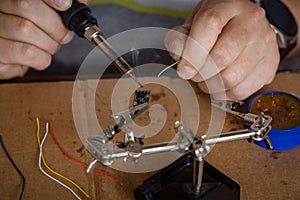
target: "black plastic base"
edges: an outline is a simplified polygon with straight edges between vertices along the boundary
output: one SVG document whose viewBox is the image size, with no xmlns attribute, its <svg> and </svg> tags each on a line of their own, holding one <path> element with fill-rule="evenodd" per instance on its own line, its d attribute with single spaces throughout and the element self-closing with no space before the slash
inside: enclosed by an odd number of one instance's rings
<svg viewBox="0 0 300 200">
<path fill-rule="evenodd" d="M 190 153 L 183 156 L 151 177 L 144 181 L 143 185 L 141 185 L 134 190 L 134 195 L 136 200 L 164 200 L 168 199 L 177 200 L 216 200 L 220 199 L 225 200 L 240 200 L 240 188 L 238 184 L 223 174 L 211 165 L 205 161 L 204 168 L 204 172 L 202 185 L 201 192 L 199 193 L 194 192 L 192 185 L 193 169 L 193 155 Z"/>
</svg>

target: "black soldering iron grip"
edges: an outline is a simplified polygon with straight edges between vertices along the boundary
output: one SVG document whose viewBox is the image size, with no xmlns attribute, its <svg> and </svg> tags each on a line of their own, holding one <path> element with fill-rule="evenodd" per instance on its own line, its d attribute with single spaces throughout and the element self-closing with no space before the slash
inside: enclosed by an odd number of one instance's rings
<svg viewBox="0 0 300 200">
<path fill-rule="evenodd" d="M 94 25 L 98 26 L 96 18 L 92 15 L 90 8 L 86 5 L 82 3 L 80 3 L 76 0 L 73 0 L 72 5 L 70 8 L 65 11 L 57 11 L 58 13 L 62 18 L 64 24 L 69 30 L 73 31 L 80 37 L 84 37 L 84 33 L 86 28 L 89 26 Z"/>
</svg>

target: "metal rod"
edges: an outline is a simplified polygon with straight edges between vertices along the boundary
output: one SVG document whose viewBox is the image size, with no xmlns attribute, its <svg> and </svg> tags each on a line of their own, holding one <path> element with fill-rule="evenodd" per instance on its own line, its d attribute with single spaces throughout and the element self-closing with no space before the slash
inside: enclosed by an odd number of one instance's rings
<svg viewBox="0 0 300 200">
<path fill-rule="evenodd" d="M 98 161 L 97 159 L 94 159 L 88 166 L 86 170 L 86 173 L 90 173 L 94 168 L 96 164 Z"/>
<path fill-rule="evenodd" d="M 200 193 L 201 191 L 202 182 L 204 169 L 204 161 L 201 155 L 200 159 L 199 157 L 198 159 L 197 156 L 194 156 L 193 169 L 193 188 L 196 193 Z"/>
<path fill-rule="evenodd" d="M 174 145 L 161 146 L 157 146 L 151 147 L 149 144 L 149 146 L 145 148 L 143 146 L 142 154 L 146 154 L 159 153 L 171 151 L 175 151 L 178 150 L 178 145 L 176 144 L 172 144 Z"/>
<path fill-rule="evenodd" d="M 174 151 L 178 150 L 178 148 L 177 144 L 171 144 L 171 146 L 169 143 L 160 143 L 162 144 L 157 144 L 145 146 L 144 145 L 141 154 L 144 155 L 158 153 Z M 112 153 L 110 156 L 110 158 L 123 158 L 128 156 L 128 153 L 125 148 L 124 150 L 117 152 Z M 169 145 L 163 146 L 161 146 L 166 144 L 169 144 Z"/>
<path fill-rule="evenodd" d="M 210 137 L 204 140 L 207 145 L 215 144 L 223 142 L 227 142 L 231 141 L 244 139 L 248 139 L 257 134 L 256 132 L 249 132 L 248 128 L 241 131 L 245 131 L 244 133 L 242 132 L 238 132 L 234 133 L 230 132 L 228 133 L 222 134 L 219 136 L 218 137 L 214 136 Z"/>
</svg>

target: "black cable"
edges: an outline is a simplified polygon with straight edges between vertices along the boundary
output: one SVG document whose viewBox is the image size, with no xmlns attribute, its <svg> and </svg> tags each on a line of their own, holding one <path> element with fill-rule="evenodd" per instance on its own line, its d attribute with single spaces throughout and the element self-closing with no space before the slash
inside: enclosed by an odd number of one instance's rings
<svg viewBox="0 0 300 200">
<path fill-rule="evenodd" d="M 19 196 L 19 200 L 21 200 L 23 195 L 25 184 L 25 178 L 24 176 L 18 168 L 12 159 L 7 150 L 2 140 L 2 136 L 0 134 L 0 143 L 8 159 L 9 159 L 11 163 L 19 174 L 21 176 L 22 180 L 22 188 Z"/>
</svg>

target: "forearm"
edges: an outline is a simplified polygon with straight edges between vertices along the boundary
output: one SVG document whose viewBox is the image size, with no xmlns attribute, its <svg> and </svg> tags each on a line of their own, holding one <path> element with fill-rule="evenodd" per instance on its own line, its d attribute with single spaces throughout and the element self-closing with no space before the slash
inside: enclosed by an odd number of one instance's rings
<svg viewBox="0 0 300 200">
<path fill-rule="evenodd" d="M 294 16 L 296 20 L 298 27 L 298 42 L 296 47 L 290 52 L 288 56 L 294 55 L 296 54 L 300 54 L 300 30 L 299 32 L 300 24 L 300 1 L 298 0 L 282 0 L 283 3 L 287 6 Z"/>
</svg>

